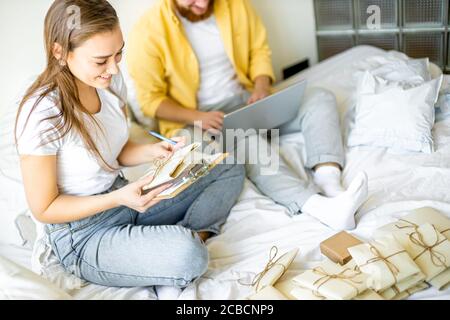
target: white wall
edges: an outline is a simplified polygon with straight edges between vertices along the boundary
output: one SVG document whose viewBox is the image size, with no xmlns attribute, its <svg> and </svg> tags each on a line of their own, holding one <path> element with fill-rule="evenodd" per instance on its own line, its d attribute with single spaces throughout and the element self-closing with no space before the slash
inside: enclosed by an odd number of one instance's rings
<svg viewBox="0 0 450 320">
<path fill-rule="evenodd" d="M 9 106 L 17 95 L 19 90 L 32 75 L 37 74 L 43 69 L 45 61 L 45 57 L 43 41 L 43 23 L 46 12 L 51 2 L 50 0 L 19 0 L 15 1 L 5 0 L 0 0 L 0 39 L 1 43 L 0 58 L 0 114 Z"/>
<path fill-rule="evenodd" d="M 305 58 L 309 58 L 311 64 L 317 63 L 318 59 L 317 55 L 315 31 L 315 24 L 313 0 L 251 0 L 267 28 L 268 33 L 269 43 L 273 52 L 273 63 L 277 78 L 280 81 L 282 69 Z"/>
<path fill-rule="evenodd" d="M 45 57 L 43 45 L 43 23 L 46 12 L 53 0 L 0 0 L 0 37 L 1 41 L 0 60 L 0 114 L 13 102 L 21 88 L 31 76 L 39 74 L 45 66 Z M 268 30 L 269 40 L 273 53 L 273 61 L 276 72 L 277 78 L 281 80 L 281 72 L 282 68 L 306 57 L 310 58 L 311 63 L 317 63 L 315 31 L 313 8 L 313 0 L 251 0 L 263 20 Z M 124 34 L 127 35 L 136 19 L 156 0 L 110 0 L 120 17 Z"/>
</svg>

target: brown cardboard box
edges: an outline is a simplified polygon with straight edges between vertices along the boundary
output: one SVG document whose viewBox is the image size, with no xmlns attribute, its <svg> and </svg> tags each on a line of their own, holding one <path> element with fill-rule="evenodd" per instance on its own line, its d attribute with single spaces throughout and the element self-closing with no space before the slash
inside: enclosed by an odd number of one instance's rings
<svg viewBox="0 0 450 320">
<path fill-rule="evenodd" d="M 346 264 L 346 263 L 352 259 L 350 254 L 347 249 L 350 247 L 360 244 L 363 242 L 348 233 L 344 231 L 341 231 L 333 236 L 321 242 L 320 247 L 321 252 L 331 260 L 342 265 Z"/>
</svg>

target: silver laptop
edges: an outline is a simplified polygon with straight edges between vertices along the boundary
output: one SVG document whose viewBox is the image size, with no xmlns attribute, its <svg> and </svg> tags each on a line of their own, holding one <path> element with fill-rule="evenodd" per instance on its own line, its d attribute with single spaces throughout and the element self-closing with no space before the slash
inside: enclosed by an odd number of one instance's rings
<svg viewBox="0 0 450 320">
<path fill-rule="evenodd" d="M 306 80 L 301 80 L 267 97 L 252 104 L 244 106 L 239 109 L 227 114 L 224 116 L 223 129 L 241 129 L 245 130 L 252 129 L 271 129 L 276 128 L 293 119 L 297 116 L 301 102 L 306 86 Z"/>
</svg>

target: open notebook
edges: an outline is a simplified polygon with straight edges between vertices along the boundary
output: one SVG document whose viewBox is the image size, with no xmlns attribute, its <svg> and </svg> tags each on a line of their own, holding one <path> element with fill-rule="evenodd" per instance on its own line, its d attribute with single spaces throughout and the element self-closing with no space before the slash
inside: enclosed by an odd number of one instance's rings
<svg viewBox="0 0 450 320">
<path fill-rule="evenodd" d="M 170 187 L 158 195 L 157 198 L 161 199 L 166 199 L 173 198 L 187 188 L 197 180 L 206 175 L 218 164 L 224 160 L 228 155 L 228 153 L 219 153 L 211 155 L 204 154 L 199 151 L 200 143 L 194 143 L 177 150 L 172 157 L 166 160 L 156 159 L 151 163 L 151 166 L 144 176 L 153 175 L 154 179 L 151 183 L 143 187 L 143 191 L 146 193 L 162 184 L 171 183 Z"/>
</svg>

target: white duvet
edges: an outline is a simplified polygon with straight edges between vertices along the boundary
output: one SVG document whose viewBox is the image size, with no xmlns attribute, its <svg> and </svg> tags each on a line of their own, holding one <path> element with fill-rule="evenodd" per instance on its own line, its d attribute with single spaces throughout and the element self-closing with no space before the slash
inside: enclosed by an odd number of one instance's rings
<svg viewBox="0 0 450 320">
<path fill-rule="evenodd" d="M 210 262 L 208 272 L 178 295 L 182 299 L 242 299 L 250 295 L 252 289 L 248 285 L 256 274 L 262 270 L 267 262 L 270 248 L 275 245 L 282 253 L 294 248 L 299 248 L 299 253 L 283 278 L 290 278 L 306 268 L 312 267 L 323 258 L 319 250 L 319 242 L 336 233 L 307 215 L 301 215 L 289 218 L 285 209 L 261 194 L 250 182 L 246 180 L 246 185 L 238 203 L 233 209 L 220 235 L 210 239 L 207 243 L 210 255 Z M 359 171 L 365 170 L 369 178 L 369 199 L 363 206 L 357 215 L 357 227 L 352 233 L 363 239 L 369 239 L 374 229 L 406 214 L 408 210 L 425 206 L 436 208 L 450 217 L 450 119 L 436 123 L 433 131 L 436 149 L 433 154 L 411 154 L 405 155 L 393 154 L 382 148 L 357 147 L 347 150 L 344 174 L 344 186 L 348 184 Z M 355 63 L 371 55 L 382 55 L 388 53 L 372 47 L 362 46 L 352 49 L 331 59 L 327 60 L 300 74 L 297 78 L 307 78 L 309 85 L 323 86 L 333 91 L 336 95 L 341 113 L 345 115 L 345 109 L 354 86 Z M 154 288 L 134 288 L 128 289 L 108 288 L 90 284 L 80 287 L 80 283 L 63 273 L 56 263 L 44 273 L 53 275 L 54 282 L 76 299 L 156 299 Z M 303 139 L 301 133 L 282 137 L 282 153 L 297 172 L 306 177 L 303 167 Z M 0 254 L 22 264 L 31 254 L 29 250 L 7 246 L 0 246 Z M 450 299 L 450 290 L 439 292 L 431 288 L 411 296 L 411 299 Z M 140 173 L 135 170 L 128 173 L 132 176 Z"/>
</svg>

